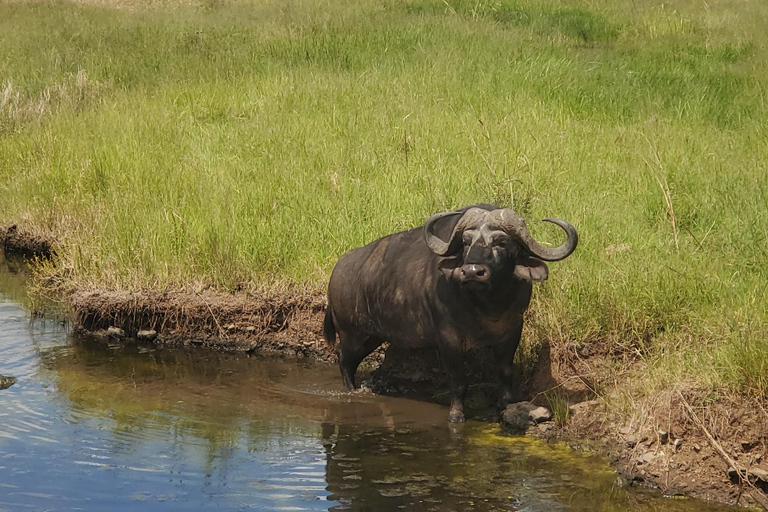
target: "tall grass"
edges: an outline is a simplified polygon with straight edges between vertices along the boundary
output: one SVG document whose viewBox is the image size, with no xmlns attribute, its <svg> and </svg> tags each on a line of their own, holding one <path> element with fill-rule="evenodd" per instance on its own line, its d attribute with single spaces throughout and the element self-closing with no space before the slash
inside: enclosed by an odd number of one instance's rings
<svg viewBox="0 0 768 512">
<path fill-rule="evenodd" d="M 696 379 L 765 397 L 768 387 L 763 373 L 768 361 L 766 280 L 768 207 L 767 8 L 759 2 L 674 2 L 394 0 L 145 3 L 6 2 L 0 6 L 0 218 L 52 233 L 62 242 L 60 269 L 65 278 L 82 286 L 171 288 L 191 282 L 227 289 L 295 283 L 322 288 L 339 254 L 382 235 L 419 224 L 432 213 L 483 200 L 514 208 L 527 217 L 535 236 L 557 243 L 558 232 L 535 220 L 551 215 L 568 219 L 579 229 L 582 244 L 571 259 L 552 265 L 551 280 L 536 290 L 531 341 L 608 344 L 612 353 L 644 357 L 677 379 Z"/>
</svg>

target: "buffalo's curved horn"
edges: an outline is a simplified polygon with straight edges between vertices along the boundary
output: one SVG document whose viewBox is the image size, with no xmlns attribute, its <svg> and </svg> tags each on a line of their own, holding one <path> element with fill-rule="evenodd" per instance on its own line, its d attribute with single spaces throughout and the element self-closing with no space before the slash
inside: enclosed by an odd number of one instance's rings
<svg viewBox="0 0 768 512">
<path fill-rule="evenodd" d="M 547 218 L 543 220 L 557 225 L 565 231 L 567 235 L 567 239 L 561 246 L 553 248 L 545 247 L 538 242 L 531 236 L 523 219 L 510 210 L 508 214 L 503 215 L 506 227 L 517 236 L 531 254 L 545 261 L 558 261 L 566 258 L 576 249 L 578 242 L 578 234 L 575 228 L 571 224 L 566 221 L 561 219 Z"/>
<path fill-rule="evenodd" d="M 440 213 L 432 216 L 425 222 L 424 229 L 424 234 L 426 242 L 430 249 L 439 256 L 445 256 L 456 251 L 461 242 L 461 237 L 465 227 L 479 215 L 484 215 L 489 212 L 480 208 L 470 208 L 469 210 L 463 211 L 455 211 Z M 459 216 L 447 241 L 439 237 L 434 231 L 439 221 L 454 216 Z"/>
</svg>

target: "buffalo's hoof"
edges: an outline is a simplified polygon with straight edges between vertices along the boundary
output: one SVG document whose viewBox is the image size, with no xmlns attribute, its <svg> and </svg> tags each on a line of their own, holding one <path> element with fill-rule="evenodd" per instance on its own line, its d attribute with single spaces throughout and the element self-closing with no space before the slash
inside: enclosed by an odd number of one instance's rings
<svg viewBox="0 0 768 512">
<path fill-rule="evenodd" d="M 449 414 L 449 418 L 448 418 L 450 423 L 461 423 L 465 422 L 465 417 L 463 413 L 464 412 L 450 412 Z"/>
</svg>

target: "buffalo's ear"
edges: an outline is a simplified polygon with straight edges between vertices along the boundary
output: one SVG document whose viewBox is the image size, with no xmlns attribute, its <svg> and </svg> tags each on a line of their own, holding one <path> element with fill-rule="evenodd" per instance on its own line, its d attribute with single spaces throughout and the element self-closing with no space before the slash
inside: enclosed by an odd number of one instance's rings
<svg viewBox="0 0 768 512">
<path fill-rule="evenodd" d="M 441 256 L 448 256 L 455 252 L 457 248 L 460 244 L 457 244 L 457 237 L 455 231 L 456 226 L 464 215 L 463 211 L 447 212 L 435 215 L 427 219 L 424 228 L 424 234 L 426 242 L 432 251 Z"/>
<path fill-rule="evenodd" d="M 519 278 L 528 281 L 545 281 L 548 277 L 548 267 L 544 262 L 536 258 L 520 255 L 517 260 L 514 270 L 514 275 Z"/>
</svg>

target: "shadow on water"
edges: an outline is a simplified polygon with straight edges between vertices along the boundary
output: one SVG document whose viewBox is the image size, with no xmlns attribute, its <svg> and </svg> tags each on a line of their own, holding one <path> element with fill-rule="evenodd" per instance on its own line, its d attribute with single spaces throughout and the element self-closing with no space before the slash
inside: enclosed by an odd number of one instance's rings
<svg viewBox="0 0 768 512">
<path fill-rule="evenodd" d="M 389 510 L 662 511 L 726 510 L 696 501 L 663 499 L 655 493 L 621 487 L 604 458 L 525 438 L 502 436 L 495 424 L 475 422 L 450 427 L 443 407 L 419 401 L 361 393 L 342 393 L 337 368 L 313 362 L 250 358 L 243 355 L 74 337 L 43 322 L 31 321 L 29 311 L 22 306 L 23 278 L 17 281 L 2 264 L 0 270 L 0 374 L 7 368 L 20 378 L 18 384 L 0 393 L 0 510 L 180 510 L 220 508 L 242 510 Z"/>
</svg>

